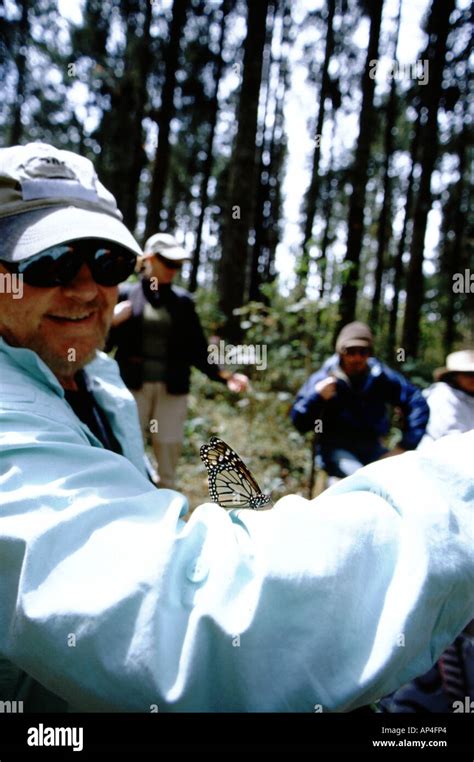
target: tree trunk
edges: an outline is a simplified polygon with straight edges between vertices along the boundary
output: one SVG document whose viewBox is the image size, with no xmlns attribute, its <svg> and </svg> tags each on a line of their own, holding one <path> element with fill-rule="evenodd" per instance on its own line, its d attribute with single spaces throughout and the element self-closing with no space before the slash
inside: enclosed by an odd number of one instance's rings
<svg viewBox="0 0 474 762">
<path fill-rule="evenodd" d="M 133 231 L 137 222 L 137 200 L 141 174 L 146 161 L 146 154 L 143 146 L 144 142 L 143 123 L 148 97 L 148 91 L 147 84 L 151 66 L 150 41 L 150 29 L 152 17 L 152 3 L 147 3 L 145 9 L 145 18 L 142 37 L 137 42 L 136 48 L 138 77 L 134 84 L 136 108 L 134 118 L 133 133 L 129 135 L 131 150 L 130 172 L 128 180 L 128 188 L 127 201 L 122 210 L 125 224 Z"/>
<path fill-rule="evenodd" d="M 231 340 L 238 340 L 240 333 L 240 322 L 232 311 L 243 304 L 248 256 L 248 237 L 252 223 L 255 197 L 256 151 L 255 144 L 259 98 L 262 73 L 262 63 L 266 32 L 266 20 L 269 0 L 248 1 L 247 32 L 244 49 L 243 77 L 238 112 L 238 130 L 231 163 L 226 214 L 222 234 L 223 249 L 219 277 L 219 306 L 226 317 L 225 334 Z"/>
<path fill-rule="evenodd" d="M 392 158 L 394 147 L 393 129 L 397 119 L 396 88 L 396 81 L 393 77 L 386 112 L 386 118 L 384 138 L 384 150 L 385 154 L 383 176 L 383 203 L 378 223 L 377 238 L 376 267 L 374 277 L 375 282 L 369 322 L 376 330 L 378 323 L 382 288 L 382 278 L 384 270 L 386 252 L 388 249 L 391 236 L 391 227 L 388 223 L 391 217 L 392 207 L 392 182 L 390 172 Z M 397 52 L 400 24 L 402 0 L 399 0 L 399 4 L 394 46 L 394 53 L 393 60 L 397 63 Z"/>
<path fill-rule="evenodd" d="M 12 125 L 9 138 L 11 146 L 19 144 L 23 133 L 22 114 L 22 107 L 25 99 L 27 66 L 26 50 L 29 36 L 29 22 L 28 13 L 30 4 L 29 0 L 20 0 L 21 10 L 21 15 L 18 28 L 19 30 L 19 42 L 15 61 L 18 75 L 16 92 L 16 96 L 12 118 Z"/>
<path fill-rule="evenodd" d="M 326 194 L 323 203 L 322 212 L 322 216 L 325 222 L 324 232 L 321 243 L 320 253 L 317 261 L 320 277 L 320 282 L 318 300 L 318 305 L 324 299 L 326 288 L 327 253 L 331 240 L 331 232 L 333 211 L 334 195 L 332 187 L 332 182 L 334 175 L 334 151 L 336 131 L 336 122 L 334 113 L 329 168 L 326 177 Z M 318 308 L 317 319 L 321 311 Z"/>
<path fill-rule="evenodd" d="M 312 232 L 317 206 L 320 184 L 319 168 L 321 151 L 320 146 L 325 115 L 325 106 L 329 93 L 330 87 L 329 66 L 334 48 L 334 36 L 333 23 L 335 12 L 336 0 L 327 0 L 327 30 L 324 62 L 322 72 L 318 114 L 315 138 L 315 147 L 313 157 L 312 171 L 310 184 L 306 192 L 303 204 L 303 234 L 302 253 L 297 273 L 300 286 L 305 288 L 309 272 L 310 258 L 308 245 L 312 237 Z"/>
<path fill-rule="evenodd" d="M 388 345 L 391 350 L 395 353 L 397 337 L 397 326 L 399 303 L 399 298 L 403 275 L 403 256 L 405 248 L 412 205 L 413 201 L 415 177 L 415 169 L 417 162 L 421 130 L 420 113 L 419 109 L 415 127 L 415 131 L 412 142 L 411 149 L 411 166 L 408 180 L 405 204 L 405 210 L 403 226 L 398 244 L 394 267 L 393 288 L 394 292 L 390 309 L 389 318 Z"/>
<path fill-rule="evenodd" d="M 445 284 L 447 299 L 443 340 L 444 354 L 448 354 L 452 351 L 456 336 L 456 305 L 459 295 L 454 292 L 452 275 L 462 271 L 462 256 L 464 235 L 467 225 L 467 219 L 469 212 L 469 189 L 466 183 L 467 164 L 466 159 L 466 147 L 469 141 L 468 130 L 466 126 L 459 137 L 459 163 L 458 168 L 459 178 L 452 192 L 454 199 L 454 222 L 452 243 L 449 239 L 449 230 L 446 230 L 444 245 L 446 250 L 441 271 L 445 276 Z M 464 118 L 467 126 L 466 112 Z"/>
<path fill-rule="evenodd" d="M 169 160 L 169 142 L 170 124 L 174 114 L 174 94 L 180 46 L 179 46 L 181 35 L 185 24 L 188 5 L 189 0 L 174 0 L 170 28 L 169 41 L 165 55 L 165 77 L 161 97 L 161 103 L 158 122 L 159 133 L 148 203 L 145 233 L 145 239 L 151 236 L 158 228 L 168 174 Z"/>
<path fill-rule="evenodd" d="M 144 138 L 142 125 L 148 98 L 147 82 L 151 66 L 150 43 L 150 29 L 152 14 L 152 5 L 142 0 L 143 16 L 137 12 L 124 13 L 122 20 L 127 36 L 122 77 L 114 82 L 109 89 L 111 108 L 104 114 L 96 135 L 102 150 L 97 162 L 97 169 L 105 185 L 110 188 L 117 200 L 117 204 L 123 215 L 126 226 L 133 231 L 137 221 L 137 201 L 141 173 L 146 161 L 146 154 L 143 146 Z"/>
<path fill-rule="evenodd" d="M 231 0 L 224 0 L 222 7 L 222 16 L 220 30 L 219 47 L 214 68 L 214 89 L 210 109 L 210 126 L 205 161 L 203 167 L 199 194 L 200 206 L 200 212 L 198 224 L 189 285 L 189 290 L 195 293 L 197 286 L 197 280 L 202 242 L 202 235 L 206 211 L 208 203 L 208 188 L 213 166 L 213 148 L 218 112 L 218 92 L 223 70 L 223 50 L 227 17 L 232 5 Z"/>
<path fill-rule="evenodd" d="M 423 299 L 423 265 L 424 245 L 428 214 L 432 205 L 431 180 L 438 153 L 438 125 L 437 120 L 439 103 L 442 92 L 442 80 L 445 61 L 447 36 L 449 32 L 449 18 L 455 6 L 455 0 L 433 0 L 428 24 L 429 46 L 427 52 L 429 63 L 429 85 L 426 89 L 424 105 L 427 112 L 427 117 L 423 129 L 423 138 L 421 142 L 421 172 L 420 185 L 414 214 L 413 237 L 407 279 L 407 297 L 403 333 L 403 345 L 407 356 L 414 358 L 418 355 L 420 331 L 420 318 Z"/>
<path fill-rule="evenodd" d="M 260 136 L 257 129 L 256 153 L 257 177 L 257 185 L 253 217 L 253 225 L 254 241 L 250 255 L 250 277 L 248 298 L 252 301 L 258 300 L 259 296 L 260 275 L 259 270 L 260 258 L 265 235 L 265 224 L 264 215 L 265 203 L 268 199 L 268 184 L 271 160 L 264 163 L 264 155 L 269 149 L 266 133 L 267 120 L 270 108 L 270 80 L 273 58 L 271 49 L 273 29 L 275 18 L 273 5 L 270 3 L 266 31 L 266 39 L 263 56 L 262 73 L 262 83 L 265 87 L 266 91 L 264 112 Z M 266 179 L 263 178 L 266 172 Z"/>
<path fill-rule="evenodd" d="M 266 100 L 261 139 L 258 152 L 258 184 L 254 214 L 254 242 L 251 254 L 249 294 L 249 300 L 254 301 L 261 300 L 260 286 L 266 274 L 270 279 L 270 261 L 271 255 L 268 248 L 272 213 L 272 205 L 270 185 L 270 179 L 275 168 L 276 150 L 276 129 L 282 129 L 282 99 L 286 91 L 284 71 L 287 62 L 280 57 L 279 81 L 275 93 L 274 104 L 270 103 L 270 81 L 273 59 L 271 51 L 274 20 L 273 15 L 267 22 L 267 36 L 266 47 L 268 54 L 264 54 L 264 71 L 263 80 L 266 84 Z M 279 48 L 287 41 L 289 7 L 285 0 L 282 1 L 282 17 L 281 32 Z M 272 105 L 274 109 L 273 124 L 270 140 L 266 137 L 266 128 L 270 111 Z M 266 261 L 262 261 L 265 248 Z M 266 154 L 267 160 L 263 161 Z"/>
<path fill-rule="evenodd" d="M 354 320 L 356 311 L 357 293 L 360 286 L 359 281 L 360 260 L 364 226 L 364 213 L 370 149 L 374 132 L 373 125 L 375 114 L 373 99 L 375 84 L 375 79 L 370 76 L 372 69 L 371 62 L 378 58 L 378 52 L 382 14 L 383 0 L 373 0 L 370 6 L 371 10 L 370 35 L 365 66 L 362 81 L 362 105 L 360 115 L 359 133 L 352 173 L 352 189 L 349 212 L 347 246 L 345 261 L 346 268 L 340 298 L 340 319 L 337 331 L 345 324 Z"/>
</svg>

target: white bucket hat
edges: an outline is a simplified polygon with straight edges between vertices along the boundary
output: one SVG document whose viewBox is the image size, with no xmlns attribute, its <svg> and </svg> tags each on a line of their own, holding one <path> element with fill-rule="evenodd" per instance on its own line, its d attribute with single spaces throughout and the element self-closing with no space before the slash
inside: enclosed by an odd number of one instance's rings
<svg viewBox="0 0 474 762">
<path fill-rule="evenodd" d="M 451 373 L 463 372 L 466 373 L 474 373 L 474 350 L 467 349 L 455 352 L 448 355 L 446 359 L 446 367 L 438 368 L 433 373 L 435 380 L 440 381 L 447 375 Z"/>
</svg>

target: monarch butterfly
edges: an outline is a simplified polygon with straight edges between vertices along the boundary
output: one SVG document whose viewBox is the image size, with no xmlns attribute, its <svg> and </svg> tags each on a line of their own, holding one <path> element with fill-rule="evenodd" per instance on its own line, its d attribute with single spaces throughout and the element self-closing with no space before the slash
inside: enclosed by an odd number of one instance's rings
<svg viewBox="0 0 474 762">
<path fill-rule="evenodd" d="M 200 449 L 201 458 L 206 466 L 208 473 L 209 494 L 212 500 L 224 508 L 251 508 L 256 510 L 272 508 L 272 503 L 270 497 L 262 493 L 256 481 L 247 467 L 235 451 L 222 440 L 216 437 L 212 437 L 207 445 L 202 445 Z"/>
</svg>

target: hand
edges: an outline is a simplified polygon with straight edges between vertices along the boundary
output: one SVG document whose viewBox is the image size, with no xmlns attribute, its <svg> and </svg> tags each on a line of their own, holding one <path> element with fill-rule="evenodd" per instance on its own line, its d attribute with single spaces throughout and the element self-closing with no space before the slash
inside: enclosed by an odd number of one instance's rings
<svg viewBox="0 0 474 762">
<path fill-rule="evenodd" d="M 324 400 L 328 400 L 332 398 L 336 395 L 336 378 L 333 376 L 328 376 L 328 377 L 318 382 L 315 386 L 315 390 Z"/>
<path fill-rule="evenodd" d="M 235 373 L 230 375 L 226 382 L 229 390 L 233 392 L 239 393 L 246 390 L 249 384 L 249 380 L 247 376 L 239 373 Z"/>
<path fill-rule="evenodd" d="M 386 453 L 382 455 L 379 459 L 385 459 L 385 458 L 403 454 L 406 450 L 398 445 L 394 447 Z"/>
<path fill-rule="evenodd" d="M 132 304 L 130 300 L 127 300 L 120 302 L 115 306 L 112 321 L 112 326 L 117 326 L 128 320 L 132 315 Z"/>
</svg>

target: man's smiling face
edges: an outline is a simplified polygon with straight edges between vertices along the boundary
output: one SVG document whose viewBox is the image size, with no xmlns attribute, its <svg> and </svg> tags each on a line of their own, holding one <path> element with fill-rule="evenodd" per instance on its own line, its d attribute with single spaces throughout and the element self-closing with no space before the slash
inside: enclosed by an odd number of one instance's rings
<svg viewBox="0 0 474 762">
<path fill-rule="evenodd" d="M 0 301 L 0 334 L 10 345 L 31 349 L 39 355 L 63 384 L 67 385 L 77 371 L 93 359 L 97 350 L 103 347 L 110 327 L 114 306 L 117 300 L 118 286 L 104 287 L 95 282 L 87 264 L 84 263 L 76 277 L 66 285 L 49 288 L 36 288 L 23 283 L 23 295 L 21 299 L 15 298 L 13 294 L 2 294 Z M 0 263 L 0 273 L 7 272 Z"/>
</svg>

